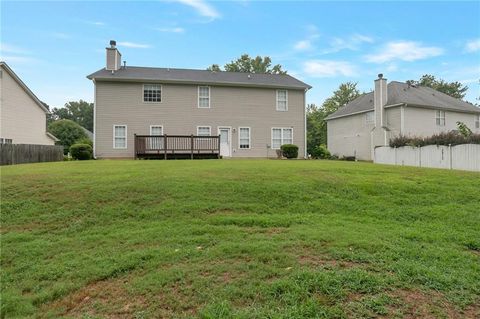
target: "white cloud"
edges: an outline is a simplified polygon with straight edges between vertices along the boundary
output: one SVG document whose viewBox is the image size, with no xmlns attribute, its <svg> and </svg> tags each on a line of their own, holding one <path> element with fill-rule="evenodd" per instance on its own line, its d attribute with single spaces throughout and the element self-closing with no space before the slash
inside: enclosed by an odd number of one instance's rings
<svg viewBox="0 0 480 319">
<path fill-rule="evenodd" d="M 65 33 L 58 32 L 54 32 L 53 34 L 52 32 L 52 36 L 55 38 L 60 39 L 69 39 L 70 37 L 71 36 Z"/>
<path fill-rule="evenodd" d="M 354 76 L 357 74 L 355 66 L 348 62 L 344 61 L 320 60 L 311 60 L 305 62 L 303 66 L 303 71 L 307 74 L 312 77 L 323 77 L 346 76 Z"/>
<path fill-rule="evenodd" d="M 372 54 L 365 56 L 366 62 L 378 63 L 382 63 L 391 61 L 396 60 L 408 61 L 409 62 L 428 58 L 438 56 L 443 54 L 443 49 L 438 47 L 433 47 L 423 46 L 421 43 L 412 41 L 394 41 L 386 44 L 378 53 Z"/>
<path fill-rule="evenodd" d="M 102 26 L 106 25 L 106 23 L 99 21 L 84 21 L 89 24 L 98 26 Z"/>
<path fill-rule="evenodd" d="M 151 46 L 147 44 L 143 44 L 131 42 L 117 42 L 118 45 L 130 48 L 139 48 L 143 49 L 150 48 Z"/>
<path fill-rule="evenodd" d="M 308 50 L 312 48 L 312 44 L 311 40 L 303 40 L 296 42 L 294 46 L 294 49 L 299 51 L 303 51 Z"/>
<path fill-rule="evenodd" d="M 5 43 L 1 43 L 0 48 L 0 50 L 2 54 L 6 53 L 17 54 L 27 54 L 30 52 L 20 47 L 19 47 Z"/>
<path fill-rule="evenodd" d="M 475 52 L 480 51 L 480 39 L 475 39 L 477 40 L 472 40 L 467 42 L 465 46 L 465 51 L 468 52 Z"/>
<path fill-rule="evenodd" d="M 374 39 L 368 36 L 359 34 L 354 34 L 350 36 L 345 38 L 338 38 L 340 37 L 333 38 L 330 42 L 330 47 L 322 52 L 325 53 L 334 53 L 345 49 L 354 51 L 359 49 L 360 45 L 364 43 L 373 43 Z"/>
<path fill-rule="evenodd" d="M 154 29 L 161 32 L 172 33 L 184 33 L 185 31 L 185 29 L 180 27 L 166 27 L 164 28 L 156 28 Z"/>
<path fill-rule="evenodd" d="M 212 6 L 205 1 L 203 0 L 175 0 L 178 2 L 191 7 L 195 9 L 200 15 L 213 19 L 219 18 L 220 17 L 220 13 Z"/>
<path fill-rule="evenodd" d="M 309 25 L 306 27 L 308 34 L 304 39 L 297 41 L 294 45 L 294 49 L 297 51 L 307 51 L 313 49 L 314 45 L 313 45 L 315 41 L 320 35 L 319 35 L 317 27 L 313 25 Z"/>
</svg>

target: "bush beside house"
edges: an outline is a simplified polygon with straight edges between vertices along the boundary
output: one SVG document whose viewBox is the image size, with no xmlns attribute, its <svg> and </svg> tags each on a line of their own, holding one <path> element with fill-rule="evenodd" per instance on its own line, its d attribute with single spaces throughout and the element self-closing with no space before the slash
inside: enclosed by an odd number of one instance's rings
<svg viewBox="0 0 480 319">
<path fill-rule="evenodd" d="M 70 153 L 73 159 L 80 160 L 88 160 L 93 158 L 93 149 L 91 145 L 87 144 L 73 144 L 70 148 Z"/>
<path fill-rule="evenodd" d="M 281 147 L 282 155 L 288 159 L 295 158 L 299 157 L 298 156 L 298 146 L 293 144 L 283 144 L 285 145 L 281 145 Z"/>
</svg>

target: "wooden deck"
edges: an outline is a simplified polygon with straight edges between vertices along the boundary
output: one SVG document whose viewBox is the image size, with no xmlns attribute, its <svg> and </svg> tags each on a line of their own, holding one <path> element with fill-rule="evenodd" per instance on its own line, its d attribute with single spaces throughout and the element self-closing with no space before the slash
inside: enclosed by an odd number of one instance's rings
<svg viewBox="0 0 480 319">
<path fill-rule="evenodd" d="M 184 135 L 135 135 L 135 158 L 156 159 L 189 159 L 212 158 L 220 158 L 220 140 L 219 136 L 206 136 Z"/>
</svg>

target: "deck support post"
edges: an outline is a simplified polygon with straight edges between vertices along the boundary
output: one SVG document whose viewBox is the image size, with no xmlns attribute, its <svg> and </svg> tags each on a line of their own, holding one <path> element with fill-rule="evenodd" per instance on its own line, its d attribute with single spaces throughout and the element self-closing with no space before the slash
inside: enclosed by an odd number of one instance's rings
<svg viewBox="0 0 480 319">
<path fill-rule="evenodd" d="M 193 160 L 194 156 L 193 157 L 194 143 L 194 138 L 192 133 L 191 138 L 191 160 Z"/>
<path fill-rule="evenodd" d="M 218 147 L 217 158 L 219 159 L 221 158 L 220 149 L 220 140 L 221 136 L 219 133 L 218 138 Z"/>
<path fill-rule="evenodd" d="M 167 147 L 168 143 L 167 142 L 167 136 L 165 133 L 164 138 L 164 159 L 167 160 Z"/>
<path fill-rule="evenodd" d="M 137 157 L 137 136 L 135 132 L 134 137 L 134 158 L 136 161 Z"/>
</svg>

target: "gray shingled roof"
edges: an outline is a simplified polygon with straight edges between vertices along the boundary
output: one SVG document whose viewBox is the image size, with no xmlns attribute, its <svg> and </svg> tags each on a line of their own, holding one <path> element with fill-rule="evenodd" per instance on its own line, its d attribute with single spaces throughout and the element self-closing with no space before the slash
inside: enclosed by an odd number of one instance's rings
<svg viewBox="0 0 480 319">
<path fill-rule="evenodd" d="M 388 97 L 386 106 L 400 104 L 406 104 L 407 106 L 426 107 L 472 113 L 480 113 L 480 109 L 471 104 L 455 98 L 431 88 L 422 86 L 414 87 L 402 82 L 392 81 L 387 85 L 387 93 Z M 370 92 L 362 95 L 330 115 L 326 119 L 331 119 L 374 110 L 374 93 Z"/>
<path fill-rule="evenodd" d="M 168 83 L 181 83 L 202 84 L 265 87 L 300 89 L 310 89 L 311 86 L 289 75 L 267 74 L 254 74 L 239 72 L 216 72 L 205 70 L 183 69 L 142 67 L 128 66 L 113 72 L 102 69 L 86 77 L 89 79 L 115 81 L 160 81 Z"/>
</svg>

